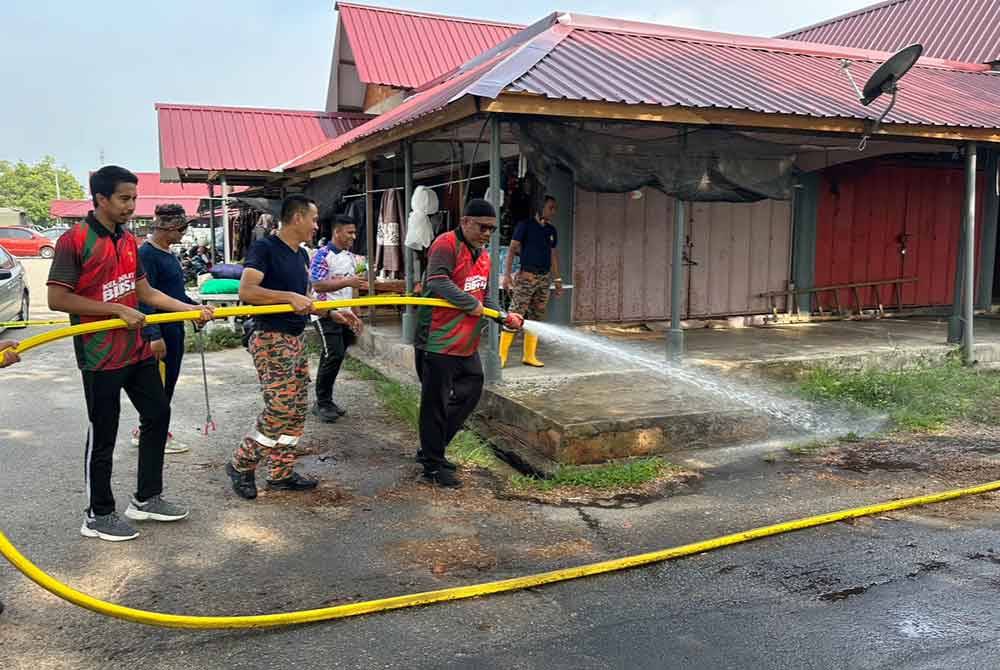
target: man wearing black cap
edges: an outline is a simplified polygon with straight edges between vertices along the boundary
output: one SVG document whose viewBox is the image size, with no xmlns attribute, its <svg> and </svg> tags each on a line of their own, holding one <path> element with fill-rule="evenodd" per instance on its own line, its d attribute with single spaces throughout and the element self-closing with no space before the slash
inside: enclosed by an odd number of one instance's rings
<svg viewBox="0 0 1000 670">
<path fill-rule="evenodd" d="M 468 203 L 459 228 L 438 237 L 429 249 L 424 296 L 447 300 L 457 308 L 420 307 L 415 346 L 417 372 L 421 382 L 421 402 L 419 418 L 421 444 L 416 460 L 424 466 L 424 477 L 433 483 L 446 487 L 459 487 L 461 483 L 454 473 L 455 465 L 445 458 L 445 449 L 477 405 L 483 388 L 484 376 L 478 352 L 484 306 L 498 310 L 499 306 L 488 300 L 488 281 L 491 263 L 489 253 L 483 248 L 498 225 L 495 210 L 489 202 L 478 198 Z M 517 330 L 524 324 L 520 315 L 511 313 L 503 325 Z"/>
</svg>

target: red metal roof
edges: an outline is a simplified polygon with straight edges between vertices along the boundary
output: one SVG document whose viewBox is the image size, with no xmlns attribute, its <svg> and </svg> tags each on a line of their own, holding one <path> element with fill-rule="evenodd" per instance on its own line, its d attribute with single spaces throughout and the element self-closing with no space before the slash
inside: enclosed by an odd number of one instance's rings
<svg viewBox="0 0 1000 670">
<path fill-rule="evenodd" d="M 518 25 L 404 11 L 340 2 L 336 6 L 354 56 L 360 78 L 363 83 L 386 85 L 398 88 L 415 88 L 457 68 L 464 63 L 513 35 L 524 27 Z"/>
<path fill-rule="evenodd" d="M 370 119 L 369 115 L 251 108 L 157 104 L 161 167 L 169 169 L 227 171 L 266 171 L 324 141 L 338 136 Z"/>
<path fill-rule="evenodd" d="M 984 63 L 1000 60 L 1000 3 L 995 0 L 889 0 L 866 8 L 782 35 L 782 38 L 885 51 L 894 51 L 917 41 L 924 46 L 926 55 L 951 60 Z"/>
<path fill-rule="evenodd" d="M 201 198 L 208 198 L 207 193 L 201 197 L 183 196 L 138 196 L 133 218 L 153 218 L 157 206 L 167 204 L 179 204 L 183 206 L 187 215 L 192 218 L 197 212 Z M 93 207 L 91 200 L 54 200 L 50 205 L 50 216 L 57 218 L 84 218 Z"/>
<path fill-rule="evenodd" d="M 883 103 L 863 108 L 841 70 L 841 59 L 850 59 L 855 76 L 863 82 L 890 54 L 828 45 L 733 35 L 565 14 L 550 16 L 469 63 L 444 81 L 407 99 L 402 105 L 345 135 L 316 147 L 279 167 L 284 170 L 306 165 L 337 151 L 358 139 L 416 120 L 466 96 L 494 98 L 504 92 L 531 94 L 548 98 L 651 105 L 730 109 L 825 118 L 872 119 Z M 900 99 L 886 122 L 956 127 L 1000 128 L 1000 73 L 991 73 L 987 65 L 922 58 L 902 82 Z"/>
<path fill-rule="evenodd" d="M 135 218 L 153 218 L 156 206 L 163 204 L 181 204 L 190 217 L 197 212 L 200 201 L 208 197 L 208 185 L 202 184 L 161 182 L 159 173 L 151 172 L 138 172 L 137 197 Z M 79 200 L 53 200 L 50 206 L 50 216 L 61 218 L 84 218 L 93 207 L 91 199 Z"/>
</svg>

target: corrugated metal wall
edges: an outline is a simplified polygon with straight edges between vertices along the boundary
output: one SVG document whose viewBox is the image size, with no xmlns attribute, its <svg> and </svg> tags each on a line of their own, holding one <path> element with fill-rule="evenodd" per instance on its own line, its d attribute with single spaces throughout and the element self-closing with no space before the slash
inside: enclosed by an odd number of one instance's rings
<svg viewBox="0 0 1000 670">
<path fill-rule="evenodd" d="M 674 207 L 674 200 L 655 190 L 645 189 L 643 198 L 636 200 L 625 194 L 599 194 L 577 189 L 576 196 L 573 278 L 575 287 L 574 322 L 659 320 L 668 318 Z M 767 300 L 755 297 L 761 292 L 784 289 L 789 276 L 789 254 L 791 230 L 791 205 L 787 202 L 765 200 L 754 204 L 716 203 L 695 203 L 688 205 L 688 257 L 697 264 L 687 266 L 683 314 L 693 317 L 718 316 L 767 312 Z"/>
<path fill-rule="evenodd" d="M 953 303 L 954 279 L 961 228 L 965 183 L 964 169 L 958 166 L 918 165 L 869 161 L 830 168 L 822 173 L 818 200 L 815 287 L 900 278 L 917 277 L 917 282 L 905 285 L 902 294 L 904 306 L 944 306 Z M 982 178 L 977 189 L 977 264 L 982 215 Z M 823 309 L 832 309 L 836 302 L 832 292 L 821 294 Z M 891 287 L 880 291 L 880 301 L 887 306 L 894 303 Z M 854 300 L 849 290 L 839 292 L 843 307 L 853 306 Z M 874 296 L 869 289 L 860 295 L 866 308 L 874 305 Z"/>
</svg>

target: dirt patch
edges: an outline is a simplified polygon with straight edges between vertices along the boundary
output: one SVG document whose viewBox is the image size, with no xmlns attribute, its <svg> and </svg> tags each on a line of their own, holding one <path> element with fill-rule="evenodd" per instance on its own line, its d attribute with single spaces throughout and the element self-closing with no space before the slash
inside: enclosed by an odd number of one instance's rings
<svg viewBox="0 0 1000 670">
<path fill-rule="evenodd" d="M 498 561 L 496 552 L 484 548 L 477 537 L 450 537 L 444 539 L 429 541 L 407 541 L 391 546 L 390 551 L 405 562 L 423 567 L 438 575 L 464 570 L 486 571 L 495 567 Z"/>
<path fill-rule="evenodd" d="M 883 472 L 906 472 L 927 473 L 945 482 L 979 482 L 1000 478 L 1000 428 L 966 423 L 959 423 L 933 433 L 918 433 L 896 434 L 883 438 L 848 444 L 843 444 L 799 458 L 799 462 L 819 464 L 828 467 L 864 474 Z"/>
<path fill-rule="evenodd" d="M 310 492 L 267 491 L 265 486 L 259 493 L 258 501 L 268 504 L 278 504 L 301 507 L 341 507 L 349 505 L 353 497 L 347 492 L 339 488 L 320 484 L 317 488 Z"/>
</svg>

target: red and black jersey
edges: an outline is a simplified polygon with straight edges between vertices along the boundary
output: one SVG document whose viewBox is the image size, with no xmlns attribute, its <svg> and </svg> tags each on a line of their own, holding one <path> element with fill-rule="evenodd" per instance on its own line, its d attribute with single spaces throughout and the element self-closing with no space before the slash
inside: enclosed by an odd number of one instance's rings
<svg viewBox="0 0 1000 670">
<path fill-rule="evenodd" d="M 486 300 L 490 269 L 490 256 L 485 249 L 474 250 L 462 240 L 459 231 L 451 231 L 438 237 L 431 246 L 428 255 L 428 286 L 436 279 L 448 279 L 461 291 L 480 303 L 486 304 Z M 415 346 L 425 351 L 456 356 L 470 356 L 478 350 L 481 333 L 481 317 L 472 316 L 460 309 L 420 307 L 419 311 Z M 459 302 L 448 295 L 437 295 L 428 288 L 424 296 L 450 299 L 454 304 Z"/>
<path fill-rule="evenodd" d="M 140 306 L 135 284 L 144 277 L 135 237 L 124 227 L 118 226 L 113 234 L 98 221 L 91 212 L 85 221 L 77 224 L 59 238 L 47 284 L 67 287 L 79 296 L 106 303 L 117 303 L 136 309 Z M 78 366 L 83 370 L 116 370 L 149 358 L 153 355 L 139 330 L 116 329 L 109 331 L 74 337 Z M 70 319 L 73 324 L 104 320 L 108 316 L 80 316 L 71 314 Z"/>
</svg>

